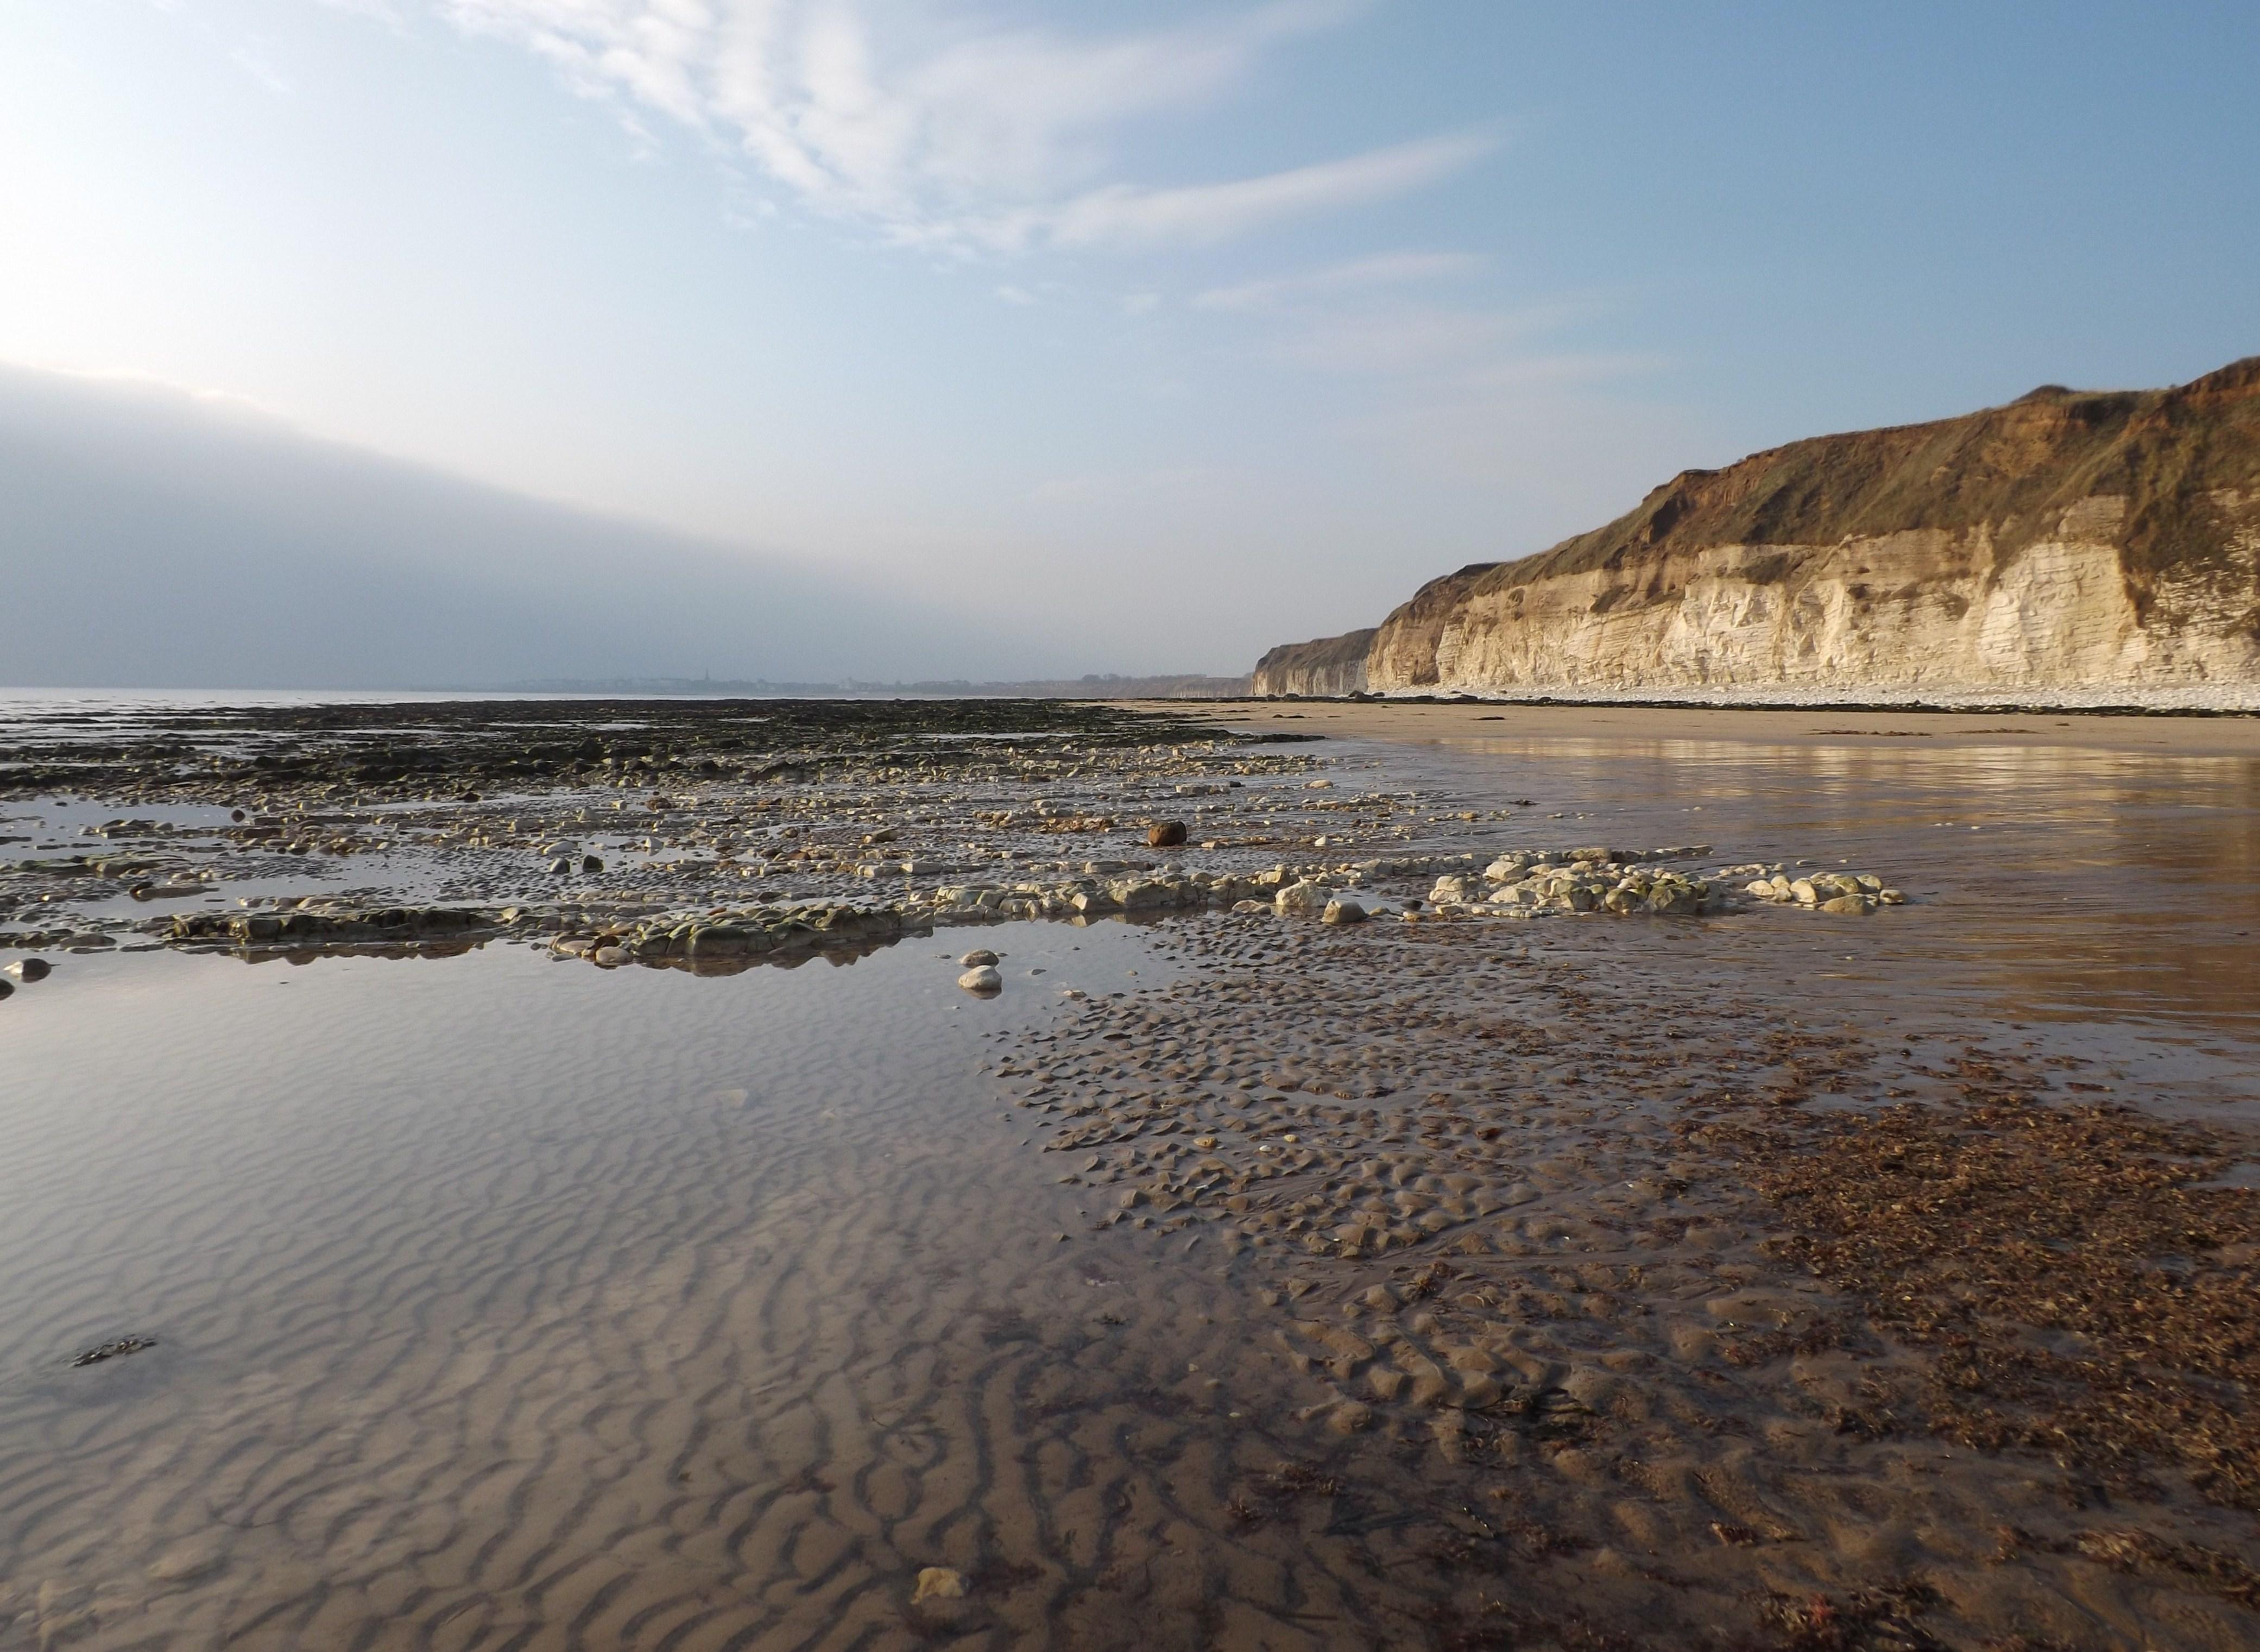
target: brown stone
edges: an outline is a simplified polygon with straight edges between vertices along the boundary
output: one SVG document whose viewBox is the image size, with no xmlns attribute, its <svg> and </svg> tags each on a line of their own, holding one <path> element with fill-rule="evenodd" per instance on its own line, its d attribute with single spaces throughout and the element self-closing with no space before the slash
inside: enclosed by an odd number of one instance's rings
<svg viewBox="0 0 2260 1652">
<path fill-rule="evenodd" d="M 1187 840 L 1187 827 L 1183 821 L 1165 821 L 1156 823 L 1149 827 L 1146 838 L 1150 847 L 1165 847 L 1183 845 Z"/>
</svg>

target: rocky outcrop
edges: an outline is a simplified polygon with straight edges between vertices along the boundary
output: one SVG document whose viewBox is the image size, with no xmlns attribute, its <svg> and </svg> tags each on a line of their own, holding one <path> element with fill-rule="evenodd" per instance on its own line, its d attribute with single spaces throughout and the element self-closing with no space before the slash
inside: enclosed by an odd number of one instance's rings
<svg viewBox="0 0 2260 1652">
<path fill-rule="evenodd" d="M 1367 654 L 1377 633 L 1373 627 L 1337 636 L 1273 647 L 1260 659 L 1253 675 L 1253 691 L 1259 695 L 1343 696 L 1367 691 Z"/>
<path fill-rule="evenodd" d="M 1555 693 L 1749 698 L 1989 697 L 2260 707 L 2260 357 L 2166 391 L 2087 393 L 2046 386 L 2006 406 L 1928 424 L 1813 439 L 1756 454 L 1720 471 L 1685 471 L 1610 525 L 1520 561 L 1475 565 L 1427 584 L 1380 626 L 1365 658 L 1366 685 L 1377 692 Z"/>
</svg>

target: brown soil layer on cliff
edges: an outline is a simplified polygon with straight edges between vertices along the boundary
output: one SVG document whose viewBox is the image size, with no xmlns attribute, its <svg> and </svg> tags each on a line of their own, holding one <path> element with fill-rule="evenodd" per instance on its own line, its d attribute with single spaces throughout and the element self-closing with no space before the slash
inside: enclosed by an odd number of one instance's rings
<svg viewBox="0 0 2260 1652">
<path fill-rule="evenodd" d="M 2113 690 L 2156 705 L 2252 704 L 2260 617 L 2253 553 L 2260 522 L 2260 356 L 2166 390 L 2089 392 L 2046 386 L 2005 405 L 1935 421 L 1815 437 L 1751 454 L 1720 469 L 1685 469 L 1611 523 L 1532 554 L 1474 563 L 1427 581 L 1385 617 L 1358 663 L 1342 664 L 1363 633 L 1274 648 L 1253 679 L 1258 692 L 1516 687 L 1588 691 L 1803 690 L 1840 697 L 1921 691 L 1947 701 L 1997 691 L 2075 699 Z"/>
<path fill-rule="evenodd" d="M 2004 406 L 1927 423 L 1813 438 L 1753 454 L 1724 469 L 1684 471 L 1619 519 L 1537 555 L 1451 576 L 1463 593 L 1492 590 L 1563 574 L 1635 566 L 1677 551 L 1718 545 L 1820 546 L 1921 529 L 1989 532 L 1997 554 L 2006 554 L 2053 532 L 2065 510 L 2100 495 L 2126 501 L 2119 541 L 2125 576 L 2139 594 L 2163 572 L 2226 555 L 2234 530 L 2217 495 L 2249 490 L 2260 482 L 2260 358 L 2250 358 L 2171 390 L 2082 393 L 2050 386 Z"/>
</svg>

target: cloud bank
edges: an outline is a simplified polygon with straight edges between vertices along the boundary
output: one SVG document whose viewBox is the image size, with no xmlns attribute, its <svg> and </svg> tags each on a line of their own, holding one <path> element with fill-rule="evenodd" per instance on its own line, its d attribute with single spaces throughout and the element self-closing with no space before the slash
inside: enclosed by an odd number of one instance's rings
<svg viewBox="0 0 2260 1652">
<path fill-rule="evenodd" d="M 794 567 L 631 522 L 574 511 L 306 437 L 240 406 L 162 390 L 0 367 L 0 685 L 324 689 L 480 686 L 539 679 L 699 676 L 805 682 L 1060 675 L 1069 662 L 1058 651 Z"/>
</svg>

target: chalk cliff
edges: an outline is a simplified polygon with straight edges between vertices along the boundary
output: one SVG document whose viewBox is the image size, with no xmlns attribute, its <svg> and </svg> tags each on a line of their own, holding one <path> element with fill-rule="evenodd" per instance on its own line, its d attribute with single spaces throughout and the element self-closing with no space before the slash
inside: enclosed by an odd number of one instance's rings
<svg viewBox="0 0 2260 1652">
<path fill-rule="evenodd" d="M 1339 636 L 1296 644 L 1281 645 L 1268 651 L 1255 665 L 1252 690 L 1258 695 L 1291 694 L 1334 697 L 1362 692 L 1367 690 L 1367 654 L 1378 632 L 1372 627 Z"/>
<path fill-rule="evenodd" d="M 1686 694 L 1701 697 L 1942 697 L 2013 694 L 2042 698 L 2260 706 L 2260 356 L 2168 390 L 2092 393 L 2046 386 L 2007 405 L 1935 423 L 1805 440 L 1716 470 L 1683 472 L 1619 520 L 1521 561 L 1472 566 L 1426 584 L 1377 629 L 1364 655 L 1365 686 L 1378 692 Z"/>
</svg>

